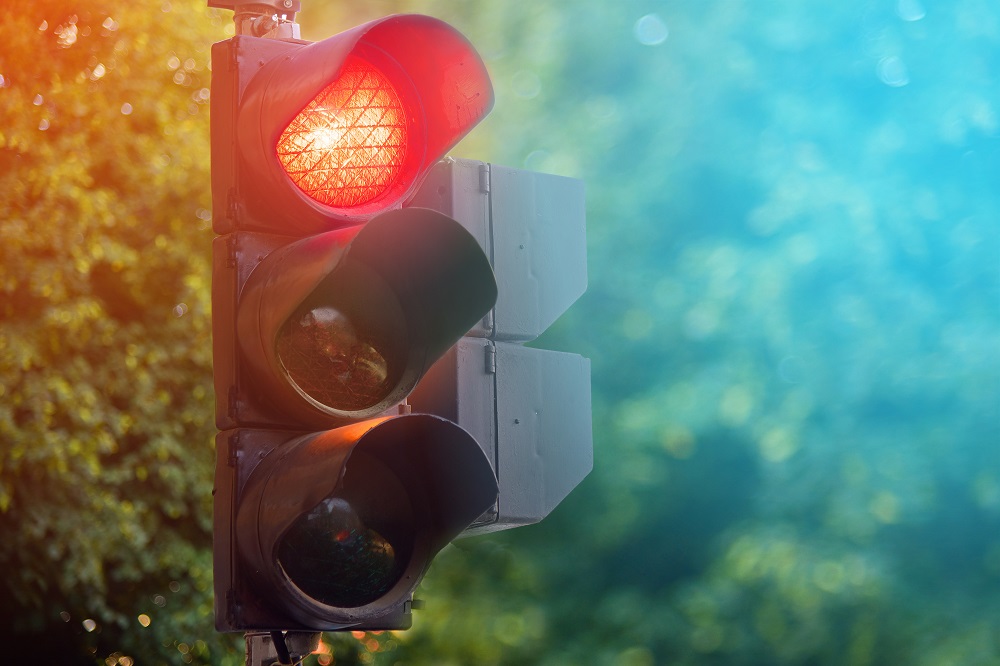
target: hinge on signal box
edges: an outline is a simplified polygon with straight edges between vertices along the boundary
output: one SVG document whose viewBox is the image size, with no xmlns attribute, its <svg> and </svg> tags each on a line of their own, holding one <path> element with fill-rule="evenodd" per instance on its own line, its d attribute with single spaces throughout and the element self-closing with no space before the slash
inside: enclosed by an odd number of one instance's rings
<svg viewBox="0 0 1000 666">
<path fill-rule="evenodd" d="M 229 68 L 229 71 L 238 71 L 239 59 L 239 40 L 232 40 L 230 43 L 228 64 Z"/>
<path fill-rule="evenodd" d="M 230 467 L 235 467 L 238 461 L 239 443 L 239 433 L 234 433 L 229 437 L 228 441 L 227 462 Z"/>
<path fill-rule="evenodd" d="M 490 191 L 490 173 L 489 164 L 480 164 L 479 171 L 479 186 L 480 192 L 488 194 Z"/>
<path fill-rule="evenodd" d="M 230 387 L 228 394 L 228 416 L 235 419 L 237 414 L 238 398 L 238 391 L 236 385 Z"/>
<path fill-rule="evenodd" d="M 231 234 L 226 242 L 226 265 L 230 268 L 235 268 L 237 264 L 237 240 L 235 234 Z M 230 397 L 230 404 L 229 408 L 231 414 L 235 412 L 234 402 L 234 397 L 231 390 Z"/>
<path fill-rule="evenodd" d="M 496 347 L 492 344 L 488 344 L 485 348 L 485 372 L 488 374 L 496 374 Z"/>
<path fill-rule="evenodd" d="M 239 214 L 239 197 L 235 189 L 236 188 L 230 188 L 227 194 L 226 207 L 226 214 L 227 218 L 235 222 L 236 222 Z"/>
</svg>

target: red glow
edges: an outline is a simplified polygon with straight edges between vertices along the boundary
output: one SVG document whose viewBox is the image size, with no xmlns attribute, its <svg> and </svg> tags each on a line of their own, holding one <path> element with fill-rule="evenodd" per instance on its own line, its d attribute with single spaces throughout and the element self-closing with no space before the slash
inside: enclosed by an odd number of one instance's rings
<svg viewBox="0 0 1000 666">
<path fill-rule="evenodd" d="M 404 162 L 407 136 L 406 116 L 398 95 L 391 83 L 381 72 L 362 59 L 352 56 L 346 60 L 339 77 L 304 107 L 281 134 L 276 145 L 277 156 L 287 174 L 299 189 L 314 200 L 332 207 L 347 208 L 368 203 L 383 194 L 399 176 Z"/>
</svg>

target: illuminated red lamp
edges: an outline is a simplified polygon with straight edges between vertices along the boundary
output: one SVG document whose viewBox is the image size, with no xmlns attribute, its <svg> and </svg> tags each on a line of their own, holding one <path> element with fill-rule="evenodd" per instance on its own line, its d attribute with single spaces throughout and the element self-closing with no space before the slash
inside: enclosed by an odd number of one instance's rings
<svg viewBox="0 0 1000 666">
<path fill-rule="evenodd" d="M 466 39 L 450 25 L 427 16 L 401 15 L 374 21 L 322 41 L 299 46 L 266 63 L 250 80 L 240 104 L 237 137 L 249 190 L 262 199 L 256 202 L 277 217 L 288 218 L 288 234 L 312 233 L 366 221 L 375 214 L 401 206 L 420 184 L 421 176 L 492 109 L 494 94 L 484 63 Z"/>
<path fill-rule="evenodd" d="M 375 66 L 352 55 L 346 61 L 337 79 L 323 90 L 294 118 L 280 135 L 276 147 L 278 160 L 292 181 L 304 194 L 326 206 L 349 209 L 368 203 L 390 189 L 402 173 L 407 149 L 408 131 L 405 112 L 399 96 L 391 82 Z"/>
</svg>

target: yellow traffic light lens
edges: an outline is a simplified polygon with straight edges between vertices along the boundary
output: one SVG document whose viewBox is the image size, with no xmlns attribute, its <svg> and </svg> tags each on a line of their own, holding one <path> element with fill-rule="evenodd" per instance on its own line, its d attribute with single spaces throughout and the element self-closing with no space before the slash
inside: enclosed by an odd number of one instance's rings
<svg viewBox="0 0 1000 666">
<path fill-rule="evenodd" d="M 292 316 L 281 329 L 276 340 L 276 350 L 278 357 L 289 377 L 299 390 L 323 406 L 344 411 L 358 411 L 371 407 L 383 399 L 391 389 L 389 360 L 385 357 L 390 353 L 382 350 L 376 341 L 365 336 L 345 313 L 328 304 L 301 310 Z"/>
<path fill-rule="evenodd" d="M 385 193 L 401 174 L 406 154 L 407 136 L 406 115 L 398 94 L 384 74 L 364 60 L 352 55 L 346 60 L 339 77 L 304 107 L 281 134 L 276 146 L 278 160 L 294 184 L 309 197 L 330 207 L 349 208 L 365 204 Z"/>
<path fill-rule="evenodd" d="M 413 524 L 415 518 L 410 498 L 399 479 L 379 460 L 358 450 L 347 461 L 343 487 L 296 520 L 284 534 L 278 546 L 278 560 L 289 579 L 308 596 L 327 605 L 342 608 L 354 608 L 374 602 L 387 593 L 400 579 L 411 557 L 415 536 Z"/>
</svg>

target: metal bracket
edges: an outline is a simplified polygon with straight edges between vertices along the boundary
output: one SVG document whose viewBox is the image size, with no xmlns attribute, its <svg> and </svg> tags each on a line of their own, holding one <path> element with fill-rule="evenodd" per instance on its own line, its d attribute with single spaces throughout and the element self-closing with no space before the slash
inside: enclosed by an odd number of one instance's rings
<svg viewBox="0 0 1000 666">
<path fill-rule="evenodd" d="M 208 7 L 232 10 L 238 12 L 247 11 L 253 8 L 264 8 L 265 12 L 269 10 L 278 13 L 298 12 L 301 8 L 301 4 L 300 0 L 207 0 Z"/>
<path fill-rule="evenodd" d="M 315 651 L 319 645 L 321 634 L 308 632 L 278 632 L 249 632 L 245 633 L 246 653 L 246 666 L 271 666 L 278 664 L 289 666 L 300 663 L 305 656 Z M 275 640 L 279 642 L 277 646 Z"/>
<path fill-rule="evenodd" d="M 239 455 L 239 435 L 238 432 L 230 437 L 228 441 L 227 464 L 231 467 L 235 467 L 238 461 Z"/>
<path fill-rule="evenodd" d="M 234 21 L 237 35 L 245 35 L 273 39 L 300 39 L 300 27 L 295 21 L 295 15 L 301 8 L 301 0 L 207 0 L 208 7 L 226 9 L 234 11 Z"/>
</svg>

